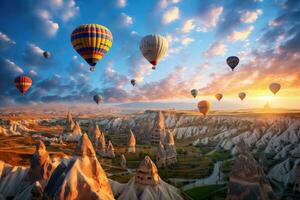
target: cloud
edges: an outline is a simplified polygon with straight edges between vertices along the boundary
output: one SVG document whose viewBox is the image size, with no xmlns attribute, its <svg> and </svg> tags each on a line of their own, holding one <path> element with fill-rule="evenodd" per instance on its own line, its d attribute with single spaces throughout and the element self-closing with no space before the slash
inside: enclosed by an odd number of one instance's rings
<svg viewBox="0 0 300 200">
<path fill-rule="evenodd" d="M 145 58 L 139 54 L 136 54 L 128 58 L 128 63 L 130 66 L 130 71 L 131 77 L 135 79 L 136 80 L 138 84 L 142 82 L 143 81 L 145 76 L 149 74 L 154 70 L 151 69 L 151 65 L 147 62 Z"/>
<path fill-rule="evenodd" d="M 127 0 L 116 0 L 116 3 L 117 7 L 122 8 L 126 7 L 127 3 Z"/>
<path fill-rule="evenodd" d="M 64 11 L 62 13 L 61 17 L 64 22 L 68 21 L 74 17 L 76 16 L 79 11 L 79 7 L 77 6 L 76 5 L 75 0 L 67 0 L 61 7 Z"/>
<path fill-rule="evenodd" d="M 249 26 L 249 27 L 242 31 L 235 31 L 230 35 L 227 37 L 227 40 L 231 42 L 240 41 L 245 41 L 251 33 L 253 31 L 254 27 L 255 26 Z"/>
<path fill-rule="evenodd" d="M 14 83 L 14 79 L 18 76 L 24 73 L 23 69 L 13 62 L 12 60 L 6 59 L 1 58 L 0 61 L 1 70 L 0 71 L 0 78 L 1 76 L 0 83 L 0 95 L 6 95 L 11 89 L 15 89 Z"/>
<path fill-rule="evenodd" d="M 0 33 L 0 49 L 4 49 L 15 44 L 16 44 L 16 42 L 12 40 L 9 36 L 1 32 Z"/>
<path fill-rule="evenodd" d="M 174 6 L 175 7 L 172 7 L 166 11 L 164 13 L 162 17 L 162 20 L 163 24 L 168 24 L 179 19 L 179 12 L 180 12 L 178 7 Z"/>
<path fill-rule="evenodd" d="M 221 6 L 213 6 L 206 12 L 205 12 L 201 15 L 199 17 L 203 25 L 206 29 L 216 27 L 217 24 L 221 14 L 223 13 L 223 7 Z"/>
<path fill-rule="evenodd" d="M 113 63 L 111 62 L 109 62 L 105 69 L 102 81 L 104 85 L 104 87 L 109 87 L 113 86 L 119 89 L 123 88 L 125 85 L 129 83 L 129 79 L 124 75 L 120 74 L 116 71 L 113 68 Z"/>
<path fill-rule="evenodd" d="M 24 61 L 27 66 L 36 67 L 41 67 L 45 62 L 45 58 L 43 56 L 43 52 L 45 51 L 36 45 L 32 43 L 27 43 L 25 51 L 23 58 L 24 58 Z"/>
<path fill-rule="evenodd" d="M 55 36 L 59 28 L 59 27 L 58 23 L 54 22 L 50 17 L 50 13 L 46 10 L 38 10 L 36 13 L 40 20 L 40 24 L 39 29 L 46 35 L 50 37 L 51 37 Z"/>
<path fill-rule="evenodd" d="M 184 46 L 186 46 L 195 40 L 189 37 L 185 37 L 181 40 L 181 44 Z"/>
<path fill-rule="evenodd" d="M 220 36 L 226 36 L 230 34 L 238 28 L 243 27 L 244 23 L 241 20 L 241 16 L 246 12 L 252 12 L 257 10 L 258 6 L 260 6 L 261 2 L 257 1 L 250 0 L 246 0 L 240 1 L 235 0 L 233 1 L 226 1 L 224 7 L 224 11 L 222 15 L 222 20 L 219 21 L 217 28 L 217 35 Z"/>
<path fill-rule="evenodd" d="M 207 51 L 206 51 L 202 54 L 206 57 L 211 57 L 220 55 L 224 55 L 225 54 L 227 50 L 227 46 L 224 44 L 220 42 L 216 42 L 212 44 Z"/>
<path fill-rule="evenodd" d="M 255 22 L 258 18 L 259 16 L 263 14 L 263 11 L 261 9 L 257 9 L 253 11 L 249 11 L 243 12 L 240 20 L 245 23 L 251 23 Z"/>
<path fill-rule="evenodd" d="M 171 5 L 177 4 L 181 1 L 179 0 L 159 0 L 158 3 L 159 8 L 163 9 Z"/>
<path fill-rule="evenodd" d="M 129 16 L 125 13 L 121 13 L 120 17 L 120 21 L 121 25 L 126 27 L 132 25 L 133 24 L 133 20 L 132 17 Z"/>
<path fill-rule="evenodd" d="M 195 27 L 194 19 L 188 19 L 190 20 L 186 20 L 183 25 L 181 29 L 181 32 L 186 33 L 188 33 L 196 28 Z"/>
</svg>

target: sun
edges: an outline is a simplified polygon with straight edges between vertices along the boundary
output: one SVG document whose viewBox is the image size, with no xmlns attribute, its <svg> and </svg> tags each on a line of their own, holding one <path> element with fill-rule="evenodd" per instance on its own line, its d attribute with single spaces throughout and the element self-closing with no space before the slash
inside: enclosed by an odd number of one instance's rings
<svg viewBox="0 0 300 200">
<path fill-rule="evenodd" d="M 269 102 L 273 100 L 274 98 L 274 96 L 270 95 L 265 96 L 267 95 L 263 96 L 260 96 L 259 99 L 265 101 Z"/>
</svg>

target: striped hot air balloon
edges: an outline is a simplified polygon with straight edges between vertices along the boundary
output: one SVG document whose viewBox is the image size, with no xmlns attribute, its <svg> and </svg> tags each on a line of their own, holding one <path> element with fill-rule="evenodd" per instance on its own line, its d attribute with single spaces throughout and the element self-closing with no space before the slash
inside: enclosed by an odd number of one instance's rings
<svg viewBox="0 0 300 200">
<path fill-rule="evenodd" d="M 108 52 L 110 48 L 112 45 L 113 38 L 112 34 L 109 29 L 104 26 L 96 24 L 83 24 L 78 27 L 72 32 L 71 37 L 71 42 L 74 49 L 79 53 L 81 57 L 85 59 L 87 63 L 91 66 L 95 66 L 98 60 L 102 59 L 106 52 Z"/>
<path fill-rule="evenodd" d="M 141 40 L 140 45 L 140 50 L 144 57 L 153 65 L 152 69 L 155 69 L 155 67 L 162 58 L 164 57 L 168 50 L 168 41 L 163 36 L 159 35 L 147 35 Z"/>
<path fill-rule="evenodd" d="M 32 81 L 30 77 L 26 76 L 20 76 L 14 79 L 16 80 L 14 82 L 16 87 L 22 94 L 23 96 L 26 93 L 31 86 L 32 85 Z"/>
</svg>

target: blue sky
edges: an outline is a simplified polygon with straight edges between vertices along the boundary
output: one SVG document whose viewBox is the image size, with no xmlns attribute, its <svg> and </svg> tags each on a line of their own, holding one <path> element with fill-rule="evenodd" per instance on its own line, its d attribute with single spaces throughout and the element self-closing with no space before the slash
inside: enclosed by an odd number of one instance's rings
<svg viewBox="0 0 300 200">
<path fill-rule="evenodd" d="M 178 100 L 191 101 L 190 89 L 199 88 L 199 95 L 212 100 L 215 93 L 221 92 L 231 98 L 235 97 L 239 91 L 245 91 L 251 95 L 253 102 L 265 92 L 267 96 L 271 95 L 267 91 L 268 84 L 273 81 L 281 82 L 284 87 L 282 94 L 285 100 L 277 101 L 278 105 L 286 101 L 287 96 L 293 102 L 292 97 L 298 89 L 297 82 L 300 78 L 293 73 L 300 67 L 297 63 L 299 56 L 299 31 L 300 8 L 299 1 L 283 0 L 264 1 L 260 0 L 214 0 L 210 1 L 188 0 L 146 0 L 142 1 L 132 0 L 51 0 L 47 1 L 37 0 L 2 0 L 0 10 L 0 61 L 2 66 L 0 70 L 1 80 L 0 104 L 4 106 L 8 105 L 53 102 L 92 102 L 92 96 L 97 93 L 101 93 L 107 102 L 154 101 Z M 78 25 L 87 23 L 95 23 L 103 25 L 110 29 L 114 39 L 112 49 L 98 62 L 96 72 L 89 72 L 89 65 L 73 50 L 70 40 L 70 34 Z M 155 71 L 151 70 L 151 65 L 144 59 L 139 50 L 139 42 L 143 36 L 154 33 L 166 37 L 169 43 L 168 55 L 159 63 Z M 23 98 L 13 86 L 13 78 L 21 74 L 27 74 L 33 78 L 33 86 Z M 232 55 L 236 55 L 240 57 L 241 62 L 236 72 L 232 73 L 225 62 L 226 58 Z M 41 55 L 44 50 L 51 52 L 51 58 L 46 60 Z M 285 67 L 277 67 L 284 56 L 290 63 L 284 63 Z M 137 87 L 133 88 L 130 84 L 132 77 L 138 81 Z M 273 66 L 277 70 L 270 70 Z"/>
</svg>

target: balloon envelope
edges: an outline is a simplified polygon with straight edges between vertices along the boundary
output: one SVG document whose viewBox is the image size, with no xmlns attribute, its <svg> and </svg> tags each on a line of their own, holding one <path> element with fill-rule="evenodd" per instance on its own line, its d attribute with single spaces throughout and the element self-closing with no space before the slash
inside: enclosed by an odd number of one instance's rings
<svg viewBox="0 0 300 200">
<path fill-rule="evenodd" d="M 209 111 L 211 107 L 211 103 L 209 101 L 203 100 L 198 102 L 198 106 L 199 112 L 203 114 L 205 117 Z"/>
<path fill-rule="evenodd" d="M 217 93 L 215 96 L 218 101 L 220 101 L 223 97 L 223 95 L 221 93 Z"/>
<path fill-rule="evenodd" d="M 279 83 L 271 83 L 269 86 L 269 88 L 274 95 L 280 90 L 281 86 Z"/>
<path fill-rule="evenodd" d="M 50 52 L 46 51 L 44 51 L 43 54 L 44 58 L 48 59 L 51 55 Z"/>
<path fill-rule="evenodd" d="M 131 83 L 134 87 L 136 85 L 136 81 L 137 80 L 133 79 L 132 78 Z"/>
<path fill-rule="evenodd" d="M 231 56 L 229 57 L 228 57 L 226 61 L 228 65 L 232 70 L 233 71 L 236 66 L 237 66 L 239 62 L 239 58 L 235 56 Z"/>
<path fill-rule="evenodd" d="M 74 30 L 73 31 L 71 35 L 71 42 L 74 49 L 79 53 L 81 57 L 85 59 L 87 63 L 91 66 L 95 66 L 98 60 L 102 59 L 102 58 L 109 50 L 112 45 L 113 38 L 112 34 L 109 29 L 104 26 L 96 24 L 83 24 L 78 27 Z"/>
<path fill-rule="evenodd" d="M 191 92 L 191 94 L 195 99 L 198 94 L 198 90 L 196 89 L 192 89 Z"/>
<path fill-rule="evenodd" d="M 153 66 L 157 65 L 160 60 L 164 57 L 168 50 L 168 42 L 163 36 L 154 34 L 156 35 L 148 35 L 143 38 L 140 43 L 140 50 L 142 54 Z M 153 68 L 152 66 L 152 69 L 155 69 L 155 67 Z"/>
<path fill-rule="evenodd" d="M 103 102 L 104 100 L 104 99 L 101 95 L 97 94 L 98 95 L 94 95 L 93 100 L 94 98 L 94 101 L 98 104 Z"/>
<path fill-rule="evenodd" d="M 240 92 L 239 95 L 238 95 L 241 100 L 242 100 L 246 97 L 246 93 L 244 92 Z"/>
<path fill-rule="evenodd" d="M 32 85 L 32 81 L 30 77 L 26 76 L 20 76 L 16 78 L 15 78 L 14 82 L 16 87 L 22 94 L 23 96 L 26 93 L 31 86 Z"/>
</svg>

